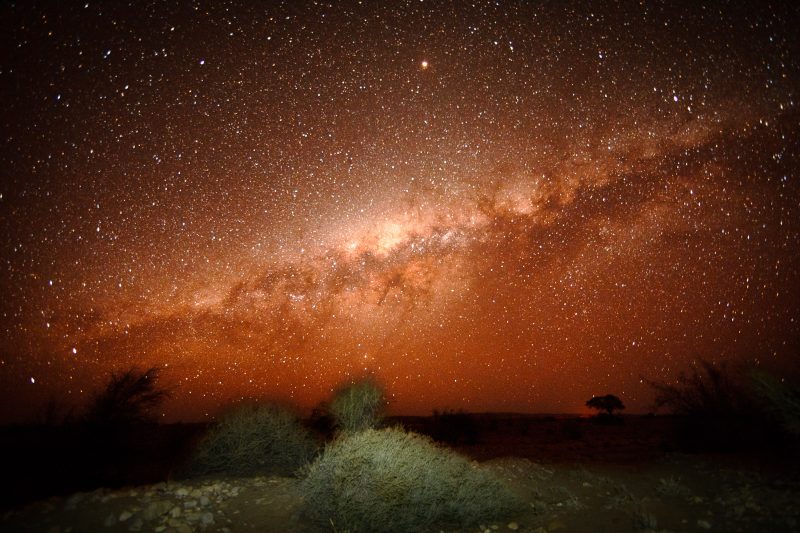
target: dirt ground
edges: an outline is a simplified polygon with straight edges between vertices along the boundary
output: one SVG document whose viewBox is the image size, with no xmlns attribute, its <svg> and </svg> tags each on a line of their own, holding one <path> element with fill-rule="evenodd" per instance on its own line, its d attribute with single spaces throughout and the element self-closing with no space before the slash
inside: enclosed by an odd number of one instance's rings
<svg viewBox="0 0 800 533">
<path fill-rule="evenodd" d="M 514 530 L 536 532 L 687 532 L 691 531 L 760 532 L 800 531 L 800 488 L 795 477 L 778 472 L 768 473 L 747 468 L 734 468 L 687 456 L 670 456 L 647 465 L 583 465 L 545 464 L 512 457 L 491 460 L 480 464 L 506 480 L 528 505 L 524 511 L 501 522 L 488 520 L 483 526 L 469 531 Z M 47 500 L 5 513 L 1 523 L 2 531 L 87 532 L 167 531 L 171 532 L 334 531 L 335 523 L 326 528 L 307 523 L 297 515 L 301 497 L 297 490 L 298 479 L 274 477 L 218 478 L 179 483 L 171 482 L 112 491 L 102 490 Z"/>
<path fill-rule="evenodd" d="M 596 424 L 583 419 L 525 419 L 493 417 L 449 432 L 451 446 L 506 481 L 524 502 L 524 510 L 501 521 L 489 521 L 466 531 L 591 532 L 800 532 L 800 463 L 790 450 L 788 455 L 731 453 L 711 455 L 677 453 L 668 436 L 675 434 L 667 419 L 631 418 L 622 426 Z M 170 481 L 111 489 L 100 489 L 54 497 L 5 511 L 0 520 L 0 531 L 18 532 L 35 531 L 54 533 L 151 531 L 177 533 L 201 532 L 342 531 L 334 524 L 316 525 L 304 520 L 298 511 L 302 500 L 296 478 L 274 477 L 222 478 Z M 409 430 L 425 430 L 426 418 L 403 420 Z"/>
</svg>

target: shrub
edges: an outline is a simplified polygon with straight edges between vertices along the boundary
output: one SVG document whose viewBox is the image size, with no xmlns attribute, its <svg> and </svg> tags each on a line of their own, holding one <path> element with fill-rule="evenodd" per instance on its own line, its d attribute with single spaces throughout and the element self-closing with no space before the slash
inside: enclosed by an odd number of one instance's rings
<svg viewBox="0 0 800 533">
<path fill-rule="evenodd" d="M 271 474 L 284 475 L 292 474 L 313 458 L 318 448 L 315 440 L 294 414 L 284 408 L 272 405 L 238 407 L 223 417 L 200 442 L 183 473 L 187 476 L 215 474 L 224 474 L 240 476 L 267 475 Z"/>
<path fill-rule="evenodd" d="M 656 390 L 656 408 L 665 407 L 673 414 L 680 415 L 678 430 L 679 444 L 690 451 L 733 450 L 767 445 L 774 442 L 781 429 L 765 411 L 742 368 L 732 369 L 725 364 L 717 366 L 707 361 L 701 361 L 699 367 L 694 367 L 691 374 L 680 374 L 676 384 L 649 382 Z"/>
<path fill-rule="evenodd" d="M 777 379 L 771 374 L 762 370 L 753 370 L 751 376 L 755 391 L 765 405 L 765 409 L 777 419 L 786 432 L 796 436 L 800 436 L 800 389 Z"/>
<path fill-rule="evenodd" d="M 648 382 L 656 391 L 655 408 L 665 407 L 674 414 L 682 415 L 721 418 L 738 417 L 752 409 L 752 400 L 739 378 L 725 365 L 718 366 L 701 359 L 699 368 L 695 366 L 690 374 L 681 373 L 678 377 L 677 384 L 654 382 Z"/>
<path fill-rule="evenodd" d="M 340 430 L 354 432 L 376 427 L 381 419 L 381 410 L 385 404 L 384 391 L 373 379 L 365 379 L 351 384 L 342 388 L 337 391 L 330 406 L 330 411 L 334 418 L 337 426 Z"/>
<path fill-rule="evenodd" d="M 324 452 L 310 467 L 308 476 L 302 483 L 304 515 L 320 524 L 341 530 L 360 531 L 421 531 L 435 527 L 471 527 L 481 522 L 500 518 L 517 509 L 519 502 L 507 487 L 489 473 L 473 465 L 455 452 L 439 447 L 428 438 L 398 429 L 385 429 L 346 434 L 327 447 Z"/>
<path fill-rule="evenodd" d="M 133 367 L 123 372 L 112 374 L 104 390 L 93 398 L 84 417 L 85 423 L 95 426 L 110 426 L 123 427 L 139 423 L 153 422 L 155 418 L 152 412 L 165 401 L 170 395 L 168 390 L 159 386 L 158 382 L 160 374 L 160 369 L 154 367 L 144 371 Z"/>
</svg>

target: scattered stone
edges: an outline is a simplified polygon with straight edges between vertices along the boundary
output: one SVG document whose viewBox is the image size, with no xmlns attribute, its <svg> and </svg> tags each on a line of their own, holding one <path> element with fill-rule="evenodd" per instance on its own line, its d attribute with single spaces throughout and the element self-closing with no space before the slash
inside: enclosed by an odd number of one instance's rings
<svg viewBox="0 0 800 533">
<path fill-rule="evenodd" d="M 162 500 L 158 500 L 150 503 L 143 511 L 142 516 L 145 521 L 152 521 L 170 512 L 173 507 L 171 502 Z"/>
<path fill-rule="evenodd" d="M 121 513 L 119 517 L 119 521 L 122 522 L 126 521 L 132 517 L 133 515 L 132 513 L 126 510 Z"/>
<path fill-rule="evenodd" d="M 499 526 L 495 524 L 494 524 L 490 526 L 490 529 L 493 530 L 499 530 Z"/>
<path fill-rule="evenodd" d="M 700 519 L 697 522 L 698 527 L 708 530 L 711 529 L 712 525 L 708 521 Z"/>
<path fill-rule="evenodd" d="M 511 522 L 507 524 L 507 528 L 510 530 L 514 530 L 515 531 L 519 529 L 519 526 L 517 522 Z"/>
<path fill-rule="evenodd" d="M 107 527 L 112 527 L 116 525 L 117 523 L 117 519 L 116 515 L 112 513 L 107 516 L 104 521 L 104 526 Z"/>
<path fill-rule="evenodd" d="M 201 507 L 205 507 L 209 505 L 210 503 L 210 501 L 208 497 L 204 495 L 199 498 L 199 504 Z"/>
<path fill-rule="evenodd" d="M 197 501 L 195 500 L 188 500 L 184 502 L 184 508 L 188 509 L 192 509 L 196 507 L 197 507 Z"/>
<path fill-rule="evenodd" d="M 185 497 L 189 495 L 189 490 L 184 487 L 180 487 L 182 488 L 178 488 L 175 492 L 175 495 L 179 497 Z"/>
<path fill-rule="evenodd" d="M 213 524 L 214 522 L 214 518 L 212 513 L 210 512 L 204 512 L 200 517 L 200 523 L 202 527 L 208 527 L 208 526 Z"/>
<path fill-rule="evenodd" d="M 175 518 L 179 518 L 182 514 L 182 509 L 178 506 L 174 506 L 169 512 L 170 517 Z"/>
</svg>

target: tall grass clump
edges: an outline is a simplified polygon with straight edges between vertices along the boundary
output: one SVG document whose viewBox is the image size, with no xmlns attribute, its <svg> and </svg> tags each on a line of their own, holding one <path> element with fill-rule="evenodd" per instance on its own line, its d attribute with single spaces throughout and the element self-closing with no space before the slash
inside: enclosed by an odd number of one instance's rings
<svg viewBox="0 0 800 533">
<path fill-rule="evenodd" d="M 490 520 L 502 518 L 518 508 L 520 502 L 505 485 L 488 472 L 472 465 L 467 459 L 450 450 L 438 446 L 426 437 L 396 429 L 368 430 L 356 433 L 346 433 L 327 447 L 322 455 L 310 466 L 307 478 L 302 482 L 301 489 L 305 496 L 302 509 L 304 516 L 324 526 L 355 532 L 372 531 L 400 532 L 428 530 L 432 528 L 467 528 Z"/>
<path fill-rule="evenodd" d="M 225 415 L 200 441 L 183 474 L 188 477 L 216 474 L 224 474 L 236 476 L 271 475 L 291 475 L 312 460 L 318 449 L 316 441 L 293 413 L 285 408 L 273 405 L 248 405 L 237 408 Z"/>
<path fill-rule="evenodd" d="M 385 404 L 385 396 L 382 388 L 372 379 L 367 378 L 353 383 L 339 389 L 335 394 L 330 406 L 330 411 L 334 418 L 337 428 L 342 431 L 355 432 L 377 427 L 382 417 L 381 411 Z"/>
</svg>

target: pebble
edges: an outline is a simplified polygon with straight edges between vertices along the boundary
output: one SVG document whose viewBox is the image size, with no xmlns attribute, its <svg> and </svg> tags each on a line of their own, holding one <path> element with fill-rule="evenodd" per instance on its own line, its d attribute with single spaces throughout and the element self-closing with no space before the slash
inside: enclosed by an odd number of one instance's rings
<svg viewBox="0 0 800 533">
<path fill-rule="evenodd" d="M 697 521 L 697 525 L 701 528 L 707 530 L 712 528 L 711 523 L 705 520 L 701 519 Z"/>
<path fill-rule="evenodd" d="M 507 528 L 510 530 L 514 530 L 515 531 L 519 529 L 519 526 L 517 522 L 511 522 L 507 524 Z"/>
<path fill-rule="evenodd" d="M 120 522 L 123 522 L 129 519 L 133 516 L 131 512 L 126 510 L 120 514 L 119 519 Z"/>
<path fill-rule="evenodd" d="M 172 508 L 172 503 L 167 501 L 156 501 L 152 502 L 146 507 L 142 513 L 143 519 L 147 521 L 154 520 L 168 513 Z"/>
<path fill-rule="evenodd" d="M 135 532 L 141 531 L 142 528 L 144 524 L 144 522 L 141 517 L 137 516 L 132 519 L 128 529 Z"/>
</svg>

